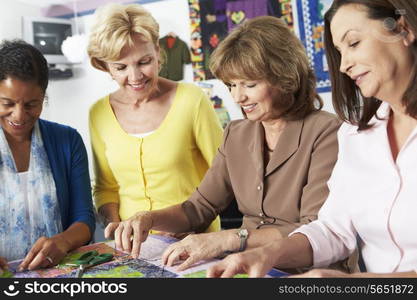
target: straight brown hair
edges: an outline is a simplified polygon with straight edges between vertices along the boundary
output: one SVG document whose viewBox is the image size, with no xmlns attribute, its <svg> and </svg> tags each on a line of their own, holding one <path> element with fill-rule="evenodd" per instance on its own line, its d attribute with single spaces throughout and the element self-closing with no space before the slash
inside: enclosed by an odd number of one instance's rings
<svg viewBox="0 0 417 300">
<path fill-rule="evenodd" d="M 365 130 L 373 126 L 368 122 L 375 116 L 377 111 L 382 102 L 374 97 L 362 97 L 359 89 L 350 77 L 340 72 L 341 56 L 339 52 L 334 46 L 330 28 L 331 21 L 340 7 L 350 4 L 355 4 L 362 5 L 366 8 L 369 19 L 378 20 L 386 20 L 390 17 L 396 21 L 402 16 L 415 34 L 417 34 L 417 6 L 414 0 L 334 0 L 330 8 L 325 15 L 325 31 L 324 36 L 326 53 L 332 86 L 332 91 L 333 105 L 336 112 L 341 119 L 357 126 L 359 130 Z M 416 74 L 417 66 L 417 41 L 409 46 L 414 58 L 414 73 L 402 100 L 407 114 L 414 118 L 417 118 L 417 78 Z M 393 28 L 393 33 L 395 33 L 396 28 Z"/>
</svg>

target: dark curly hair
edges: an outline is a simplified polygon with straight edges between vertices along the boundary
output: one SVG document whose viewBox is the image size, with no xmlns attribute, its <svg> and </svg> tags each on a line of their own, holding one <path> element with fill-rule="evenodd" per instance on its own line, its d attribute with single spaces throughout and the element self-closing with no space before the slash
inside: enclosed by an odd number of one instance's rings
<svg viewBox="0 0 417 300">
<path fill-rule="evenodd" d="M 40 51 L 33 46 L 21 40 L 4 40 L 0 45 L 0 81 L 5 79 L 10 76 L 23 81 L 29 81 L 36 82 L 45 94 L 48 84 L 48 65 L 46 60 Z"/>
</svg>

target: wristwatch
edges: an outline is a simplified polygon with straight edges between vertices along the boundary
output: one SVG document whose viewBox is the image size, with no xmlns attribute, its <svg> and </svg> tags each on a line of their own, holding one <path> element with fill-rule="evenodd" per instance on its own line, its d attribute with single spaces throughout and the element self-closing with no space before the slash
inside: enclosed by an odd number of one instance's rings
<svg viewBox="0 0 417 300">
<path fill-rule="evenodd" d="M 243 228 L 242 228 L 237 231 L 237 236 L 239 237 L 240 241 L 240 246 L 238 251 L 241 252 L 245 250 L 246 249 L 247 241 L 249 234 L 248 230 Z"/>
</svg>

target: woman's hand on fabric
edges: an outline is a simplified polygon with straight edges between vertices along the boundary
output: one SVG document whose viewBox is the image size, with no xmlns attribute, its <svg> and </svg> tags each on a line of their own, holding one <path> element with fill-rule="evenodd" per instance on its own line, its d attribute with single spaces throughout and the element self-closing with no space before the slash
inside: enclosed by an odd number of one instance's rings
<svg viewBox="0 0 417 300">
<path fill-rule="evenodd" d="M 228 249 L 230 244 L 230 235 L 234 235 L 232 238 L 238 239 L 235 233 L 229 230 L 228 231 L 216 232 L 211 233 L 193 234 L 189 235 L 184 239 L 169 246 L 162 255 L 162 263 L 166 265 L 171 266 L 178 262 L 184 260 L 178 267 L 177 270 L 182 271 L 188 268 L 199 261 L 216 257 L 228 250 L 232 250 L 233 249 Z"/>
<path fill-rule="evenodd" d="M 150 212 L 139 212 L 133 216 L 125 221 L 117 222 L 113 222 L 109 223 L 105 229 L 105 237 L 108 238 L 114 236 L 115 243 L 116 249 L 120 249 L 123 251 L 130 253 L 132 257 L 137 258 L 139 257 L 140 249 L 141 245 L 146 239 L 149 233 L 152 228 L 153 221 Z"/>
<path fill-rule="evenodd" d="M 37 240 L 28 253 L 22 262 L 19 266 L 18 270 L 22 271 L 27 269 L 30 270 L 41 268 L 51 267 L 57 264 L 65 257 L 67 253 L 71 248 L 68 242 L 62 236 L 58 234 L 50 238 L 45 237 L 41 237 Z"/>
<path fill-rule="evenodd" d="M 232 277 L 235 275 L 245 273 L 243 274 L 248 274 L 249 277 L 264 277 L 268 271 L 272 269 L 274 264 L 272 259 L 273 257 L 268 249 L 269 245 L 266 246 L 255 248 L 238 253 L 232 254 L 228 256 L 220 262 L 211 267 L 207 271 L 207 277 L 212 278 L 216 277 L 227 278 Z"/>
</svg>

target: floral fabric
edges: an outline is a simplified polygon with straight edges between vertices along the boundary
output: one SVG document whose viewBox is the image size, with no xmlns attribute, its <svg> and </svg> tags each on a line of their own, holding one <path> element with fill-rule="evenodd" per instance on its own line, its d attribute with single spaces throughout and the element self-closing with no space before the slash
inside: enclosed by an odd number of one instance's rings
<svg viewBox="0 0 417 300">
<path fill-rule="evenodd" d="M 42 236 L 50 237 L 62 231 L 62 225 L 60 211 L 56 191 L 55 183 L 49 162 L 43 143 L 38 123 L 37 122 L 32 133 L 30 155 L 30 160 L 28 172 L 23 176 L 17 172 L 13 156 L 2 128 L 0 131 L 0 255 L 8 260 L 12 260 L 24 258 L 38 238 Z"/>
</svg>

